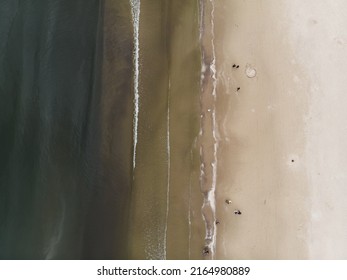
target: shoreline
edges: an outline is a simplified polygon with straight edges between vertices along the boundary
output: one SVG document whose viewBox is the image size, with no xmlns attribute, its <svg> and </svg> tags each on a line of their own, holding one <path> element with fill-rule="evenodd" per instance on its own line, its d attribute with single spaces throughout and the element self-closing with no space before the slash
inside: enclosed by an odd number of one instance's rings
<svg viewBox="0 0 347 280">
<path fill-rule="evenodd" d="M 200 34 L 201 56 L 201 95 L 200 99 L 201 113 L 200 131 L 199 135 L 200 157 L 201 164 L 200 171 L 200 186 L 204 199 L 201 210 L 203 219 L 205 223 L 205 246 L 203 250 L 203 256 L 206 259 L 214 259 L 216 247 L 216 236 L 217 232 L 216 221 L 216 201 L 215 197 L 217 176 L 217 159 L 218 141 L 216 137 L 216 123 L 217 77 L 215 43 L 215 30 L 214 21 L 215 5 L 214 1 L 208 1 L 200 0 Z"/>
</svg>

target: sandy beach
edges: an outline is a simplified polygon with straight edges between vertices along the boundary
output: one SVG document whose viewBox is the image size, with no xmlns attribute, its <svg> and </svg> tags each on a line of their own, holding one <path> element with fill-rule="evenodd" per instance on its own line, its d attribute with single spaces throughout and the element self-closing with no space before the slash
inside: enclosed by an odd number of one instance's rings
<svg viewBox="0 0 347 280">
<path fill-rule="evenodd" d="M 347 85 L 345 74 L 347 69 L 346 42 L 346 4 L 341 1 L 330 1 L 317 3 L 313 1 L 266 1 L 247 0 L 243 1 L 215 1 L 216 48 L 218 85 L 217 89 L 218 163 L 216 198 L 217 205 L 216 216 L 218 220 L 216 259 L 342 259 L 347 257 L 347 239 L 345 233 L 347 226 L 346 209 L 347 182 L 346 148 L 347 126 L 346 109 L 347 101 L 344 91 Z M 234 209 L 239 209 L 243 215 L 234 215 Z M 233 202 L 227 205 L 224 199 L 229 199 Z"/>
</svg>

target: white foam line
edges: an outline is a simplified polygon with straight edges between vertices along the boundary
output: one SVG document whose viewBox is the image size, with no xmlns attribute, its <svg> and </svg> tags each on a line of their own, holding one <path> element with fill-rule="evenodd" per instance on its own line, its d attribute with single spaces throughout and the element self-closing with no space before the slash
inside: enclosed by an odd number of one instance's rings
<svg viewBox="0 0 347 280">
<path fill-rule="evenodd" d="M 139 54 L 140 50 L 139 45 L 139 35 L 140 13 L 140 0 L 130 0 L 131 10 L 133 23 L 134 39 L 134 51 L 133 55 L 134 73 L 134 107 L 133 130 L 133 171 L 136 166 L 136 153 L 138 138 L 138 127 L 139 105 L 139 78 L 140 74 L 139 63 Z"/>
<path fill-rule="evenodd" d="M 206 233 L 205 240 L 209 242 L 206 244 L 210 249 L 212 260 L 214 257 L 216 244 L 215 207 L 215 194 L 216 184 L 217 162 L 217 149 L 216 126 L 215 112 L 216 94 L 217 81 L 216 72 L 216 60 L 214 40 L 214 14 L 215 8 L 213 0 L 209 0 L 212 7 L 210 15 L 211 33 L 211 37 L 212 61 L 208 66 L 205 63 L 205 49 L 206 48 L 202 47 L 202 56 L 201 79 L 201 85 L 203 85 L 203 81 L 205 77 L 205 72 L 208 67 L 212 73 L 211 77 L 213 81 L 212 82 L 213 87 L 211 93 L 213 97 L 212 116 L 212 129 L 211 133 L 213 137 L 214 142 L 213 149 L 213 159 L 210 163 L 212 168 L 212 183 L 206 196 L 205 196 L 202 208 L 203 209 L 207 206 L 211 209 L 213 217 L 212 229 L 209 224 L 204 214 L 203 219 L 205 223 L 206 227 Z M 200 3 L 200 42 L 203 44 L 202 40 L 204 31 L 204 17 L 205 4 L 204 0 L 201 0 Z M 205 163 L 204 163 L 202 146 L 200 146 L 200 156 L 201 160 L 200 173 L 201 178 L 203 178 L 204 174 Z M 200 129 L 200 136 L 202 136 L 204 132 L 203 123 Z"/>
<path fill-rule="evenodd" d="M 170 91 L 171 85 L 170 80 L 169 78 L 168 85 L 168 89 L 167 116 L 167 162 L 168 160 L 167 167 L 167 184 L 166 205 L 166 222 L 165 226 L 164 245 L 164 254 L 166 260 L 167 254 L 167 234 L 168 224 L 169 212 L 170 204 L 169 206 L 170 194 L 170 178 L 171 158 L 170 135 Z"/>
<path fill-rule="evenodd" d="M 214 160 L 212 164 L 211 162 L 212 168 L 212 184 L 211 189 L 208 194 L 208 201 L 210 205 L 213 215 L 214 220 L 216 220 L 215 213 L 216 215 L 216 204 L 215 193 L 216 189 L 217 161 L 217 152 L 218 144 L 216 136 L 216 118 L 215 113 L 216 91 L 217 86 L 216 67 L 216 57 L 214 39 L 215 39 L 214 26 L 214 20 L 215 4 L 214 0 L 210 0 L 212 7 L 210 16 L 211 24 L 211 37 L 212 55 L 213 59 L 211 65 L 213 84 L 213 88 L 212 93 L 214 100 L 213 108 L 212 113 L 212 131 L 214 142 Z M 216 245 L 216 239 L 217 229 L 214 222 L 212 237 L 211 248 L 212 254 L 212 258 L 214 257 Z"/>
</svg>

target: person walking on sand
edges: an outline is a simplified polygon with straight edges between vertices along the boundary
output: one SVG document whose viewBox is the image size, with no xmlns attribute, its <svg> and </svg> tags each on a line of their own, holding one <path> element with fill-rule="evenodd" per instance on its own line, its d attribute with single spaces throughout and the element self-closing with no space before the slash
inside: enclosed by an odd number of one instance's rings
<svg viewBox="0 0 347 280">
<path fill-rule="evenodd" d="M 208 246 L 207 248 L 206 246 L 203 250 L 203 256 L 208 256 L 210 253 Z"/>
</svg>

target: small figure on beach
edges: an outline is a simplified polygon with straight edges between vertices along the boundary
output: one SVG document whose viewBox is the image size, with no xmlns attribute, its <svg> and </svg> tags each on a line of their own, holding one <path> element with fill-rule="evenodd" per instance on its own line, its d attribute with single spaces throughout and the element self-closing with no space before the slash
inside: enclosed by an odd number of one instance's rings
<svg viewBox="0 0 347 280">
<path fill-rule="evenodd" d="M 210 252 L 208 247 L 204 247 L 203 252 L 202 251 L 203 256 L 207 256 L 211 253 Z"/>
<path fill-rule="evenodd" d="M 235 68 L 236 66 L 236 64 L 232 64 L 234 65 L 231 67 Z"/>
<path fill-rule="evenodd" d="M 240 210 L 236 209 L 235 211 L 234 209 L 234 214 L 237 215 L 241 215 L 242 213 Z"/>
<path fill-rule="evenodd" d="M 240 87 L 237 87 L 237 91 L 241 90 L 240 89 Z"/>
<path fill-rule="evenodd" d="M 226 199 L 225 202 L 227 204 L 231 204 L 232 202 L 230 199 Z"/>
<path fill-rule="evenodd" d="M 219 220 L 216 220 L 215 224 L 218 225 L 220 224 Z"/>
</svg>

